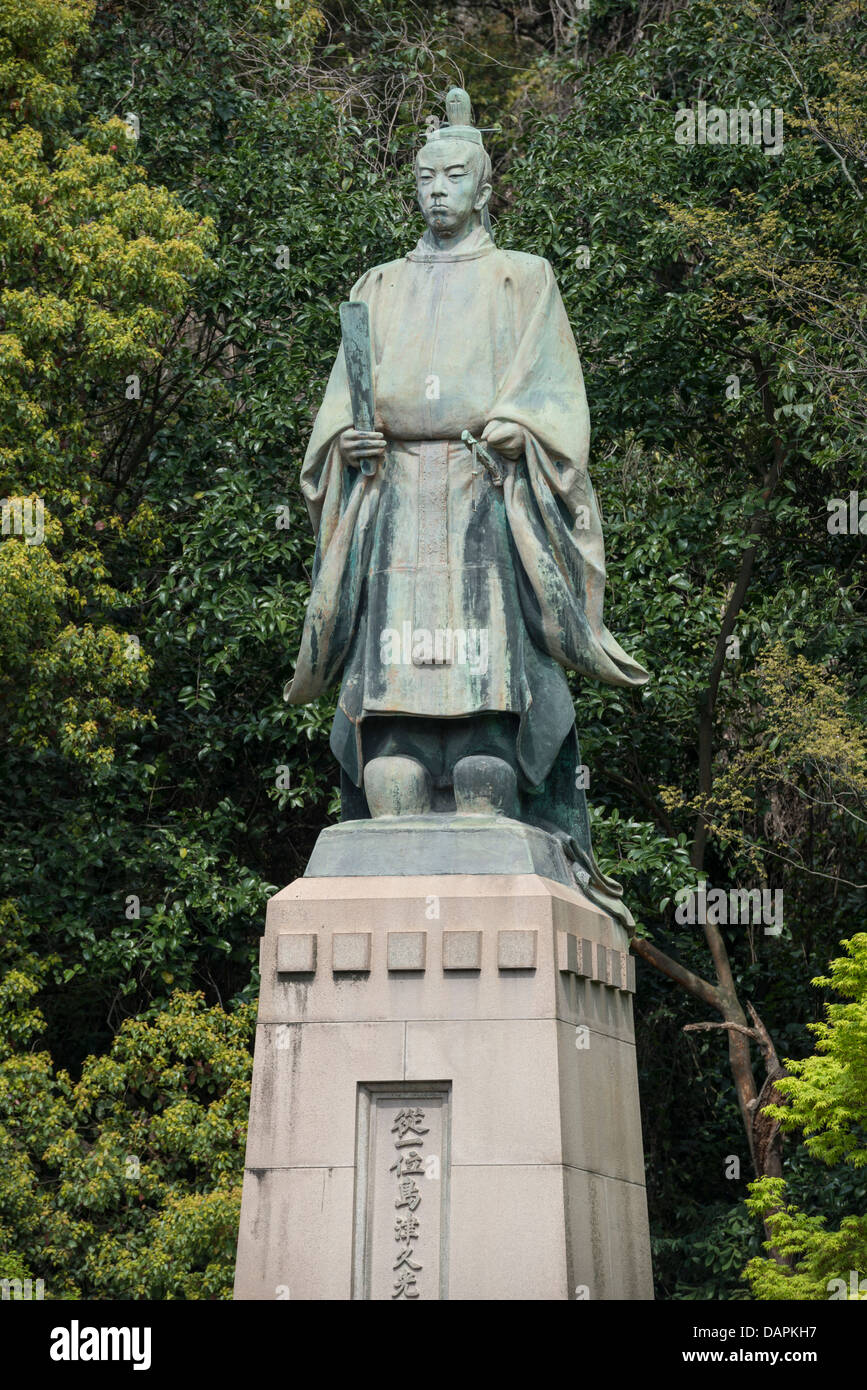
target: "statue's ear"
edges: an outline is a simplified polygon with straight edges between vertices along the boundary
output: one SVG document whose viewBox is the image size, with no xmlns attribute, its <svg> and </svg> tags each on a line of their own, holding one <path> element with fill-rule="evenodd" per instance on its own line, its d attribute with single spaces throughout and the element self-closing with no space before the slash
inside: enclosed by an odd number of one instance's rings
<svg viewBox="0 0 867 1390">
<path fill-rule="evenodd" d="M 479 187 L 473 207 L 476 212 L 482 212 L 488 204 L 492 194 L 492 184 L 485 182 Z"/>
</svg>

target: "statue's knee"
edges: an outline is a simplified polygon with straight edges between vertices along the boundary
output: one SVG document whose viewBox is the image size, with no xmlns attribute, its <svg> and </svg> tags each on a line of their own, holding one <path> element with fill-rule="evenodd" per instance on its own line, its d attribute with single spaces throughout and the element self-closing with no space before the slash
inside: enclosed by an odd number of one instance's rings
<svg viewBox="0 0 867 1390">
<path fill-rule="evenodd" d="M 427 769 L 416 759 L 404 756 L 380 756 L 372 759 L 364 768 L 364 787 L 369 809 L 372 817 L 428 814 L 431 809 L 431 778 Z"/>
<path fill-rule="evenodd" d="M 515 770 L 504 760 L 495 756 L 475 755 L 462 758 L 455 764 L 453 777 L 456 807 L 459 814 L 500 814 L 512 816 L 515 811 L 517 792 L 517 779 Z"/>
</svg>

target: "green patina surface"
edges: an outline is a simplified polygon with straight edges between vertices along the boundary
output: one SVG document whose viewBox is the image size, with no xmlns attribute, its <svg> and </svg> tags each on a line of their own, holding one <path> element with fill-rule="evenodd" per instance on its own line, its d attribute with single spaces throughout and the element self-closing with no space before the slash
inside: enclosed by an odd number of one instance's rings
<svg viewBox="0 0 867 1390">
<path fill-rule="evenodd" d="M 448 787 L 448 766 L 443 771 L 443 729 L 452 721 L 478 721 L 479 752 L 491 750 L 491 715 L 503 715 L 496 752 L 511 762 L 519 777 L 520 818 L 556 834 L 606 906 L 619 894 L 593 862 L 573 706 L 564 669 L 627 688 L 649 679 L 603 625 L 605 562 L 600 518 L 588 472 L 589 417 L 578 351 L 550 265 L 540 257 L 497 248 L 486 227 L 490 166 L 479 141 L 468 136 L 468 106 L 462 125 L 439 131 L 420 152 L 415 170 L 427 232 L 408 255 L 363 274 L 350 295 L 369 309 L 377 429 L 385 439 L 384 452 L 369 475 L 347 458 L 340 438 L 354 423 L 344 348 L 340 348 L 314 428 L 302 471 L 302 486 L 317 537 L 313 588 L 289 701 L 307 703 L 339 678 L 342 684 L 330 743 L 343 771 L 344 819 L 368 815 L 363 789 L 364 760 L 383 747 L 382 721 L 393 720 L 401 734 L 389 751 L 410 751 L 428 766 L 438 787 Z M 460 437 L 465 430 L 510 450 L 502 488 Z"/>
</svg>

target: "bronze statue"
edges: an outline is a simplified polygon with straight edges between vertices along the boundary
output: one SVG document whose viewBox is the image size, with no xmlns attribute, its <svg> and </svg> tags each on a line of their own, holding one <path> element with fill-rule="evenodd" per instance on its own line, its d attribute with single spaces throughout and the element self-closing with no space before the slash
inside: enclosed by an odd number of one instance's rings
<svg viewBox="0 0 867 1390">
<path fill-rule="evenodd" d="M 428 230 L 409 255 L 364 273 L 350 293 L 351 308 L 343 313 L 344 336 L 304 460 L 301 483 L 317 538 L 313 586 L 296 669 L 285 698 L 306 704 L 342 676 L 330 745 L 342 768 L 343 820 L 399 814 L 501 814 L 543 828 L 559 839 L 585 892 L 609 911 L 626 918 L 618 886 L 601 874 L 593 859 L 573 704 L 563 667 L 620 687 L 642 686 L 649 674 L 623 650 L 603 624 L 604 550 L 599 514 L 587 469 L 589 418 L 578 352 L 551 267 L 542 257 L 497 248 L 490 231 L 491 164 L 462 88 L 447 96 L 448 124 L 430 133 L 415 161 L 417 193 Z"/>
</svg>

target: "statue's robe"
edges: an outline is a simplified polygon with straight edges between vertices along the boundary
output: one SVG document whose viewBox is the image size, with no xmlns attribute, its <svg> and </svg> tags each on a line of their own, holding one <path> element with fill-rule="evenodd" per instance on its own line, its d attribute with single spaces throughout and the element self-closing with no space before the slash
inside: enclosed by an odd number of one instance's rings
<svg viewBox="0 0 867 1390">
<path fill-rule="evenodd" d="M 295 675 L 285 694 L 292 703 L 310 702 L 343 672 L 331 746 L 349 780 L 360 787 L 363 773 L 362 726 L 365 716 L 396 713 L 444 719 L 498 710 L 518 715 L 517 760 L 524 785 L 538 788 L 548 777 L 561 750 L 569 749 L 559 780 L 574 782 L 574 709 L 563 667 L 617 686 L 641 686 L 649 677 L 603 626 L 604 550 L 599 514 L 587 469 L 589 417 L 578 351 L 550 265 L 541 257 L 499 249 L 480 227 L 454 251 L 438 251 L 427 233 L 409 255 L 365 273 L 350 293 L 370 308 L 378 427 L 386 434 L 389 448 L 373 477 L 342 462 L 336 439 L 353 422 L 343 349 L 338 353 L 304 461 L 301 483 L 317 538 L 313 585 Z M 507 465 L 504 487 L 498 490 L 459 438 L 466 428 L 479 438 L 488 420 L 512 421 L 524 431 L 524 458 Z M 467 659 L 437 664 L 415 634 L 440 631 L 468 634 Z"/>
</svg>

